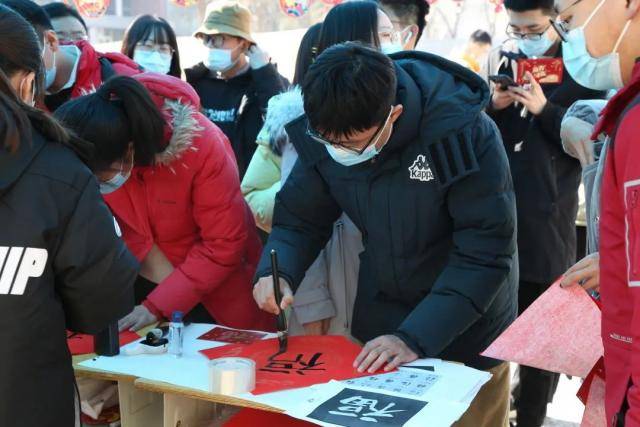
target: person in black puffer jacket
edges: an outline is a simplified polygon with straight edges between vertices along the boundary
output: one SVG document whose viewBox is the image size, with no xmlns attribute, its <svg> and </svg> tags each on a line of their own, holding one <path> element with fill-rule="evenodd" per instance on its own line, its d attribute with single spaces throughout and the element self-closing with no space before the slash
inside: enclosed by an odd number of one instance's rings
<svg viewBox="0 0 640 427">
<path fill-rule="evenodd" d="M 300 157 L 276 199 L 272 232 L 257 271 L 254 298 L 263 309 L 276 313 L 269 257 L 271 249 L 277 250 L 285 306 L 292 302 L 292 288 L 297 289 L 305 272 L 330 237 L 332 225 L 344 210 L 363 234 L 363 250 L 351 334 L 367 344 L 354 365 L 374 371 L 390 359 L 387 369 L 426 356 L 461 362 L 478 369 L 492 371 L 493 379 L 484 387 L 460 426 L 503 426 L 508 420 L 509 364 L 479 356 L 515 318 L 517 310 L 517 266 L 515 197 L 506 155 L 496 126 L 483 111 L 489 99 L 489 88 L 476 74 L 440 57 L 420 52 L 402 52 L 388 56 L 358 43 L 349 42 L 331 47 L 320 55 L 308 71 L 302 86 L 305 114 L 285 128 Z"/>
<path fill-rule="evenodd" d="M 71 145 L 68 133 L 43 112 L 34 108 L 36 88 L 41 86 L 41 50 L 38 38 L 30 24 L 10 9 L 0 4 L 0 140 L 0 267 L 0 370 L 0 426 L 39 427 L 70 427 L 76 425 L 79 412 L 70 353 L 67 346 L 65 329 L 94 335 L 133 309 L 133 284 L 137 274 L 137 263 L 118 236 L 115 220 L 102 200 L 96 179 L 71 148 L 84 148 Z"/>
</svg>

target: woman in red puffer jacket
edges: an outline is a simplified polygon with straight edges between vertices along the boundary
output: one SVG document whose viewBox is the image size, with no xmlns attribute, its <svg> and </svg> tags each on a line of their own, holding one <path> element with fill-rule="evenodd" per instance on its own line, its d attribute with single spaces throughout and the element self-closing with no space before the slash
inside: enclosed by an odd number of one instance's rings
<svg viewBox="0 0 640 427">
<path fill-rule="evenodd" d="M 116 217 L 126 244 L 141 263 L 140 275 L 136 284 L 136 305 L 133 312 L 120 321 L 120 329 L 137 330 L 162 318 L 171 318 L 173 312 L 180 311 L 186 315 L 186 320 L 196 322 L 213 322 L 235 328 L 273 330 L 274 319 L 259 310 L 252 299 L 252 279 L 261 248 L 252 215 L 242 197 L 234 154 L 226 137 L 216 126 L 199 113 L 199 99 L 190 86 L 173 77 L 145 72 L 134 77 L 115 77 L 101 86 L 96 93 L 79 98 L 57 109 L 56 116 L 83 139 L 93 143 L 96 150 L 91 166 L 99 181 L 104 198 Z"/>
</svg>

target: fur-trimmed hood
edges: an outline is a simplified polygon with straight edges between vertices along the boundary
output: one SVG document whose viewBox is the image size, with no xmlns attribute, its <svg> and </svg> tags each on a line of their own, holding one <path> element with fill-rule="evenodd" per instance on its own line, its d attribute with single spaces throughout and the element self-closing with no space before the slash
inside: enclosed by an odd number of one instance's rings
<svg viewBox="0 0 640 427">
<path fill-rule="evenodd" d="M 268 101 L 268 106 L 264 124 L 257 137 L 256 143 L 261 145 L 268 146 L 277 156 L 281 156 L 283 147 L 288 141 L 288 137 L 285 129 L 285 125 L 300 116 L 304 114 L 303 99 L 300 87 L 296 86 L 288 91 L 274 96 Z"/>
<path fill-rule="evenodd" d="M 166 146 L 164 150 L 156 155 L 156 163 L 171 168 L 171 163 L 179 159 L 186 150 L 198 150 L 192 145 L 195 139 L 203 129 L 198 123 L 195 114 L 200 109 L 200 100 L 194 89 L 188 84 L 181 80 L 171 76 L 154 73 L 143 73 L 133 77 L 142 83 L 150 93 L 153 100 L 165 116 L 168 124 L 165 130 L 165 138 Z"/>
</svg>

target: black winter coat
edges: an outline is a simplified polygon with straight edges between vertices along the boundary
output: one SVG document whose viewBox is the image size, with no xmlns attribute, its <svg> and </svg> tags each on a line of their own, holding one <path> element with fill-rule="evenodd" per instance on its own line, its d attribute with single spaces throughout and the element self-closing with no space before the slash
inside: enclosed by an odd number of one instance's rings
<svg viewBox="0 0 640 427">
<path fill-rule="evenodd" d="M 427 53 L 407 52 L 393 55 L 398 78 L 397 103 L 404 105 L 404 111 L 394 126 L 392 137 L 379 155 L 370 162 L 346 168 L 331 159 L 324 146 L 306 137 L 307 119 L 303 116 L 287 126 L 287 131 L 299 154 L 299 160 L 276 199 L 274 227 L 258 269 L 258 278 L 270 275 L 269 251 L 275 248 L 279 255 L 281 274 L 296 289 L 306 270 L 329 238 L 333 224 L 343 209 L 362 232 L 365 250 L 362 254 L 358 291 L 353 316 L 352 334 L 363 342 L 384 334 L 396 334 L 422 357 L 437 357 L 462 362 L 480 369 L 495 367 L 498 362 L 478 356 L 516 317 L 517 271 L 515 199 L 507 160 L 497 128 L 483 112 L 488 99 L 488 87 L 479 77 L 454 63 Z"/>
<path fill-rule="evenodd" d="M 201 63 L 185 71 L 187 80 L 193 87 L 200 97 L 202 108 L 202 113 L 218 126 L 229 139 L 235 154 L 240 174 L 241 181 L 257 147 L 256 138 L 263 125 L 268 102 L 271 97 L 286 90 L 289 84 L 287 80 L 278 73 L 275 65 L 269 64 L 257 70 L 250 70 L 229 80 L 219 79 L 213 76 L 209 69 Z"/>
<path fill-rule="evenodd" d="M 0 264 L 3 268 L 0 279 L 0 426 L 41 427 L 72 427 L 75 419 L 74 398 L 76 393 L 70 354 L 66 342 L 65 328 L 82 333 L 98 333 L 133 309 L 133 285 L 137 272 L 137 263 L 116 234 L 113 217 L 103 202 L 95 178 L 70 149 L 59 144 L 46 141 L 36 133 L 31 144 L 23 142 L 14 155 L 0 148 Z"/>
<path fill-rule="evenodd" d="M 548 101 L 542 113 L 536 117 L 529 113 L 524 119 L 520 115 L 522 107 L 512 106 L 500 111 L 488 108 L 487 112 L 500 129 L 511 168 L 516 197 L 518 218 L 518 247 L 520 263 L 520 280 L 541 284 L 550 284 L 575 263 L 577 242 L 575 224 L 578 207 L 578 189 L 581 179 L 581 167 L 578 161 L 564 152 L 560 135 L 561 122 L 568 108 L 577 100 L 605 98 L 604 92 L 587 89 L 577 84 L 565 69 L 563 83 L 541 85 Z M 512 75 L 507 63 L 497 73 Z M 555 55 L 561 58 L 561 50 Z"/>
</svg>

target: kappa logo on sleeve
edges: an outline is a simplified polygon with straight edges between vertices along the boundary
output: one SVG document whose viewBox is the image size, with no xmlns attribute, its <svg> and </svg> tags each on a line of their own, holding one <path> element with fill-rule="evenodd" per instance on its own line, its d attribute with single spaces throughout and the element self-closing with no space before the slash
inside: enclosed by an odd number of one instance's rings
<svg viewBox="0 0 640 427">
<path fill-rule="evenodd" d="M 431 169 L 426 159 L 426 155 L 418 155 L 412 166 L 408 168 L 410 175 L 410 179 L 415 180 L 426 182 L 434 180 L 435 178 Z"/>
<path fill-rule="evenodd" d="M 35 278 L 40 277 L 43 273 L 47 262 L 48 256 L 47 250 L 39 248 L 9 247 L 0 246 L 0 265 L 2 268 L 0 276 L 0 295 L 23 295 L 29 278 Z"/>
</svg>

